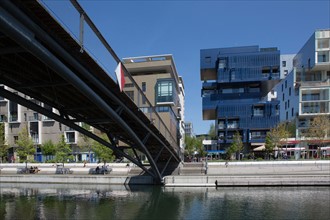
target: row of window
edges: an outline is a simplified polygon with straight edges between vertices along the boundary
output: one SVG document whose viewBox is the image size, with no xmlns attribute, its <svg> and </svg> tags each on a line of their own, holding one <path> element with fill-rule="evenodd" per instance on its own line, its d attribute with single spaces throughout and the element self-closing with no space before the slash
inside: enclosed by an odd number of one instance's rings
<svg viewBox="0 0 330 220">
<path fill-rule="evenodd" d="M 279 54 L 275 53 L 277 54 L 261 54 L 251 55 L 253 54 L 246 55 L 242 55 L 223 57 L 219 57 L 216 62 L 216 65 L 217 69 L 241 67 L 247 67 L 251 66 L 253 67 L 258 66 L 275 65 L 279 63 Z M 204 62 L 210 62 L 210 57 L 206 57 Z"/>
</svg>

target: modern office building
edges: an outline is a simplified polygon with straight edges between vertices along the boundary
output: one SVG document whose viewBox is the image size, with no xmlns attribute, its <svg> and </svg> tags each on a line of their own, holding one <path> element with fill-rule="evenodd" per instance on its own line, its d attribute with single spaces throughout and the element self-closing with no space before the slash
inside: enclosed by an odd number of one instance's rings
<svg viewBox="0 0 330 220">
<path fill-rule="evenodd" d="M 201 50 L 200 55 L 201 70 L 200 75 L 203 82 L 202 86 L 203 116 L 203 120 L 215 120 L 216 130 L 218 137 L 218 150 L 220 152 L 230 146 L 233 140 L 234 134 L 238 131 L 241 136 L 246 152 L 264 143 L 267 132 L 279 122 L 279 101 L 275 98 L 269 98 L 268 94 L 272 89 L 280 80 L 280 51 L 276 48 L 260 48 L 257 46 L 240 47 L 211 49 L 205 49 Z"/>
<path fill-rule="evenodd" d="M 86 152 L 82 151 L 83 148 L 79 147 L 78 148 L 80 136 L 78 132 L 52 119 L 42 115 L 39 113 L 18 104 L 10 100 L 0 97 L 0 122 L 4 124 L 4 129 L 5 143 L 9 146 L 9 150 L 7 158 L 7 162 L 11 158 L 17 158 L 15 162 L 19 162 L 18 158 L 15 152 L 16 144 L 20 133 L 24 127 L 28 130 L 29 135 L 32 139 L 36 148 L 36 153 L 34 156 L 34 161 L 44 162 L 46 158 L 41 151 L 41 145 L 50 139 L 55 144 L 57 144 L 63 134 L 67 144 L 71 145 L 72 153 L 75 157 L 75 161 L 82 161 L 84 160 L 92 162 L 96 161 L 94 153 L 90 151 Z M 11 89 L 4 85 L 0 85 L 1 86 L 22 96 L 25 95 Z M 45 104 L 35 100 L 33 101 L 40 105 L 45 105 Z M 59 112 L 55 109 L 50 107 L 55 114 Z"/>
<path fill-rule="evenodd" d="M 194 134 L 193 123 L 191 122 L 186 121 L 185 124 L 185 135 L 191 137 L 195 136 Z"/>
<path fill-rule="evenodd" d="M 126 68 L 137 84 L 150 102 L 149 104 L 146 99 L 142 97 L 140 93 L 128 76 L 125 76 L 125 82 L 124 91 L 146 115 L 151 114 L 152 108 L 156 110 L 165 124 L 172 136 L 175 137 L 177 143 L 181 150 L 182 156 L 184 151 L 184 131 L 185 127 L 184 120 L 184 88 L 183 79 L 178 75 L 173 57 L 172 55 L 159 55 L 155 56 L 148 56 L 124 58 L 123 63 Z"/>
</svg>

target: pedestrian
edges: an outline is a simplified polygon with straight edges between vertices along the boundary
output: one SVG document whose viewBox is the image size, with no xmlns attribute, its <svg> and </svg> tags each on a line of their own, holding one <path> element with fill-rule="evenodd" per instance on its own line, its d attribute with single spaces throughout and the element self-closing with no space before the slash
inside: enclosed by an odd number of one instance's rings
<svg viewBox="0 0 330 220">
<path fill-rule="evenodd" d="M 218 186 L 218 181 L 216 179 L 215 183 L 216 189 Z"/>
</svg>

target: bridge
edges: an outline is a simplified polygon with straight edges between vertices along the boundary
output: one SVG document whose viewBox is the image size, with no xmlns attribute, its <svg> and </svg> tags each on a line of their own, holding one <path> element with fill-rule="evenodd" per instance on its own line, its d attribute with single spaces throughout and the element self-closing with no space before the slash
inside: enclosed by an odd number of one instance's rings
<svg viewBox="0 0 330 220">
<path fill-rule="evenodd" d="M 153 111 L 145 115 L 129 97 L 119 89 L 118 85 L 104 68 L 84 49 L 82 37 L 84 24 L 88 25 L 111 56 L 113 62 L 117 63 L 121 61 L 83 9 L 76 0 L 70 1 L 80 15 L 80 40 L 75 40 L 39 1 L 11 0 L 0 0 L 0 83 L 5 85 L 23 94 L 19 95 L 11 90 L 0 87 L 0 96 L 6 98 L 55 120 L 95 140 L 112 149 L 117 156 L 124 157 L 143 169 L 146 175 L 151 175 L 157 183 L 161 183 L 164 176 L 172 173 L 181 161 L 179 145 L 166 126 L 127 70 L 123 67 L 125 74 L 139 91 L 139 95 L 145 99 Z M 105 140 L 80 126 L 80 122 L 86 123 L 107 134 L 110 141 Z M 149 164 L 142 163 L 137 155 L 139 151 L 147 157 Z M 57 114 L 44 106 L 50 106 L 58 110 Z M 129 156 L 127 149 L 132 149 L 135 156 Z M 36 100 L 45 104 L 40 105 Z M 121 147 L 118 143 L 124 143 Z"/>
</svg>

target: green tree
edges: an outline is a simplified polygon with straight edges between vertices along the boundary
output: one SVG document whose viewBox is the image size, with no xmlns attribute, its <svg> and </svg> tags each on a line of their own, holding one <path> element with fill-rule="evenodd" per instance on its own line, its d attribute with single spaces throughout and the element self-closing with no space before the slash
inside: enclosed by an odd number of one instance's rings
<svg viewBox="0 0 330 220">
<path fill-rule="evenodd" d="M 278 151 L 279 151 L 281 147 L 281 141 L 286 140 L 290 135 L 290 134 L 287 129 L 286 124 L 285 122 L 279 124 L 273 128 L 268 132 L 267 131 L 267 135 L 269 139 L 268 141 L 273 142 L 271 143 L 275 146 L 272 148 Z"/>
<path fill-rule="evenodd" d="M 24 162 L 33 161 L 33 155 L 35 154 L 36 150 L 36 149 L 34 146 L 33 140 L 32 139 L 29 135 L 27 127 L 23 127 L 21 131 L 18 135 L 17 145 L 18 145 L 17 149 L 16 150 L 17 153 L 20 158 L 20 161 Z"/>
<path fill-rule="evenodd" d="M 46 156 L 46 160 L 50 160 L 49 159 L 56 154 L 56 147 L 54 143 L 53 144 L 52 140 L 48 140 L 44 142 L 41 146 L 41 148 L 42 154 Z"/>
<path fill-rule="evenodd" d="M 65 141 L 64 135 L 61 135 L 59 142 L 56 145 L 56 149 L 55 158 L 56 162 L 62 163 L 64 167 L 64 163 L 68 161 L 68 160 L 72 160 L 74 159 L 73 155 L 71 155 L 69 154 L 73 152 L 72 151 L 69 144 L 68 145 Z"/>
<path fill-rule="evenodd" d="M 0 162 L 4 162 L 6 157 L 7 157 L 8 153 L 9 146 L 6 144 L 5 135 L 4 123 L 0 123 Z"/>
<path fill-rule="evenodd" d="M 209 125 L 211 126 L 210 127 L 209 130 L 208 135 L 211 139 L 212 140 L 217 140 L 218 139 L 216 133 L 216 131 L 214 123 L 213 123 Z"/>
<path fill-rule="evenodd" d="M 204 149 L 203 142 L 202 144 L 204 137 L 198 137 L 200 138 L 195 138 L 194 143 L 196 149 L 199 156 L 201 157 L 205 157 L 206 155 L 206 151 Z"/>
<path fill-rule="evenodd" d="M 273 145 L 271 134 L 268 132 L 265 139 L 265 143 L 266 157 L 267 158 L 269 159 L 269 156 L 272 151 L 273 153 L 273 151 L 275 147 L 274 143 Z"/>
<path fill-rule="evenodd" d="M 185 156 L 189 157 L 187 158 L 192 158 L 194 154 L 194 153 L 196 150 L 194 142 L 194 138 L 190 136 L 186 136 L 185 139 L 185 150 L 184 152 Z"/>
<path fill-rule="evenodd" d="M 240 154 L 242 151 L 244 146 L 243 145 L 242 138 L 239 132 L 237 130 L 233 137 L 233 143 L 232 143 L 230 148 L 232 148 L 233 153 L 236 153 L 236 159 L 238 154 L 239 161 L 240 159 Z"/>
<path fill-rule="evenodd" d="M 324 140 L 329 137 L 330 133 L 330 117 L 326 115 L 319 115 L 315 117 L 310 122 L 309 127 L 305 135 L 306 136 L 309 138 L 309 143 L 318 145 L 318 148 L 317 155 L 319 159 L 321 156 L 321 148 L 323 145 Z"/>
<path fill-rule="evenodd" d="M 96 155 L 98 159 L 104 163 L 104 165 L 108 162 L 112 162 L 114 160 L 115 156 L 113 155 L 113 151 L 108 147 L 107 147 L 100 143 L 96 141 L 94 141 L 93 146 L 92 148 Z M 100 138 L 104 139 L 104 140 L 109 142 L 109 140 L 105 133 L 100 136 L 102 137 Z"/>
</svg>

